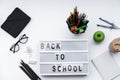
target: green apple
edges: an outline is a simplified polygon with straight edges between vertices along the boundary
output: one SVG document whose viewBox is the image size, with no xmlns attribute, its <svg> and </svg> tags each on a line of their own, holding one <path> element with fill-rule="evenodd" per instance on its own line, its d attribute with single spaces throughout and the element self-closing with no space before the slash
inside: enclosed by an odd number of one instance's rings
<svg viewBox="0 0 120 80">
<path fill-rule="evenodd" d="M 105 36 L 103 32 L 101 31 L 96 31 L 94 34 L 93 38 L 95 41 L 96 42 L 102 42 L 104 40 Z"/>
</svg>

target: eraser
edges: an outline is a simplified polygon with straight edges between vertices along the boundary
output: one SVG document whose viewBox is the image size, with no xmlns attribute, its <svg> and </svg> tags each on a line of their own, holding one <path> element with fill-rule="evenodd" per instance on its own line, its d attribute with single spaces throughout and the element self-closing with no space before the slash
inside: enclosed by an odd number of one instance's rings
<svg viewBox="0 0 120 80">
<path fill-rule="evenodd" d="M 34 60 L 29 60 L 29 64 L 31 64 L 35 65 L 37 62 Z"/>
</svg>

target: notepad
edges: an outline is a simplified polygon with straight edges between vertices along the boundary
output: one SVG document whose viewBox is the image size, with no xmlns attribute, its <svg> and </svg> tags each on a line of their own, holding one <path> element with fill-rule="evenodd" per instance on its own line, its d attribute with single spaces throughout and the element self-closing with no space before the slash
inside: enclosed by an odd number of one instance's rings
<svg viewBox="0 0 120 80">
<path fill-rule="evenodd" d="M 109 51 L 105 51 L 105 52 L 98 56 L 93 59 L 92 60 L 93 63 L 100 74 L 104 80 L 117 80 L 117 77 L 120 76 L 120 68 L 113 59 L 114 58 L 110 55 Z"/>
<path fill-rule="evenodd" d="M 15 8 L 13 12 L 9 15 L 5 22 L 2 24 L 1 28 L 7 32 L 8 33 L 15 38 L 16 38 L 25 27 L 31 19 L 29 16 L 20 9 L 18 7 L 16 8 Z"/>
</svg>

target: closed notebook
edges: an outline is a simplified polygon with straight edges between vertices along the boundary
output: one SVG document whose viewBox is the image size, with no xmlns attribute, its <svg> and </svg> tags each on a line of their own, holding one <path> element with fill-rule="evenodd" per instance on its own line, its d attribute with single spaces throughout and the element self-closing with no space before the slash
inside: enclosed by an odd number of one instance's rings
<svg viewBox="0 0 120 80">
<path fill-rule="evenodd" d="M 1 28 L 7 32 L 8 33 L 15 38 L 16 38 L 25 27 L 31 19 L 29 16 L 17 7 L 18 8 L 15 8 L 13 12 L 9 15 L 5 22 L 2 24 Z"/>
</svg>

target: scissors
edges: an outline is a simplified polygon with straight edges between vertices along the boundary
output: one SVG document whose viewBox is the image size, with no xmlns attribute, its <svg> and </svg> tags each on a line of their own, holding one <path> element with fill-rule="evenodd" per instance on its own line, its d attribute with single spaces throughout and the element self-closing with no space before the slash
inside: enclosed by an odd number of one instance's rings
<svg viewBox="0 0 120 80">
<path fill-rule="evenodd" d="M 98 27 L 101 27 L 113 29 L 120 29 L 120 27 L 116 26 L 115 24 L 108 21 L 101 18 L 99 18 L 100 20 L 110 25 L 111 26 L 108 26 L 97 24 Z"/>
</svg>

